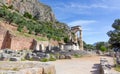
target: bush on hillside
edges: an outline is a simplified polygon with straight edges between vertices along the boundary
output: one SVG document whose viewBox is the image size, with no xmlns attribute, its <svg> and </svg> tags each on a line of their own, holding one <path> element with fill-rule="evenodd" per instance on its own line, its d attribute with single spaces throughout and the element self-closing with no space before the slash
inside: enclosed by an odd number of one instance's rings
<svg viewBox="0 0 120 74">
<path fill-rule="evenodd" d="M 60 40 L 65 39 L 63 38 L 67 36 L 68 35 L 64 33 L 66 33 L 64 29 L 62 28 L 54 28 L 53 23 L 51 22 L 38 22 L 32 19 L 32 15 L 27 12 L 24 14 L 24 16 L 21 15 L 17 12 L 6 9 L 5 5 L 3 8 L 0 8 L 0 18 L 1 18 L 9 23 L 9 24 L 14 23 L 18 25 L 18 29 L 17 30 L 21 32 L 24 26 L 27 26 L 25 27 L 29 30 L 29 34 L 32 34 L 32 32 L 35 32 L 35 34 L 39 34 L 37 33 L 42 34 L 43 34 L 49 38 L 49 39 L 53 38 L 52 39 L 60 41 Z"/>
</svg>

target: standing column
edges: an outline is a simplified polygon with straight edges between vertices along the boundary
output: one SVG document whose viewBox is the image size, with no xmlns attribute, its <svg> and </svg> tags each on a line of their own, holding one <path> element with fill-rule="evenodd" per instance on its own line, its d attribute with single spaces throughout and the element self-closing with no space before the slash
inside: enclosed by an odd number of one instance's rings
<svg viewBox="0 0 120 74">
<path fill-rule="evenodd" d="M 83 50 L 83 45 L 82 34 L 82 30 L 79 30 L 80 35 L 78 36 L 80 36 L 79 39 L 80 45 L 79 43 L 80 48 L 79 46 L 80 50 Z"/>
<path fill-rule="evenodd" d="M 7 0 L 8 5 L 12 4 L 11 3 L 11 0 Z"/>
</svg>

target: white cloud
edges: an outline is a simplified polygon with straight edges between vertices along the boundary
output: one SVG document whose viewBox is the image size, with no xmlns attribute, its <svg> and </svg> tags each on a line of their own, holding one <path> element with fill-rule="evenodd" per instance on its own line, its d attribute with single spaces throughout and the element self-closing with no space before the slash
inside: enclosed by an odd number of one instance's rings
<svg viewBox="0 0 120 74">
<path fill-rule="evenodd" d="M 74 17 L 82 14 L 83 15 L 97 15 L 101 14 L 103 15 L 108 14 L 114 12 L 119 12 L 120 10 L 119 6 L 120 8 L 120 0 L 96 0 L 90 1 L 90 3 L 85 2 L 87 3 L 82 3 L 82 1 L 75 1 L 69 0 L 71 1 L 65 1 L 67 2 L 61 1 L 59 1 L 55 3 L 51 4 L 55 13 L 56 13 L 56 17 L 61 21 L 64 21 L 65 20 L 73 17 L 74 19 Z"/>
<path fill-rule="evenodd" d="M 98 22 L 94 20 L 77 20 L 69 23 L 67 24 L 71 26 L 79 25 L 84 26 L 82 25 L 87 25 Z"/>
<path fill-rule="evenodd" d="M 113 10 L 120 10 L 119 6 L 120 8 L 120 3 L 119 5 L 120 1 L 120 0 L 105 0 L 101 1 L 103 0 L 99 1 L 96 3 L 87 4 L 83 4 L 78 2 L 79 3 L 75 2 L 62 3 L 56 4 L 54 5 L 55 9 L 62 12 L 67 13 L 80 14 L 89 14 L 93 12 L 90 11 L 89 10 L 93 9 L 91 10 L 96 9 L 100 9 Z"/>
<path fill-rule="evenodd" d="M 74 8 L 86 9 L 99 8 L 110 8 L 108 6 L 101 3 L 88 5 L 75 3 L 71 3 L 67 6 L 65 7 Z"/>
</svg>

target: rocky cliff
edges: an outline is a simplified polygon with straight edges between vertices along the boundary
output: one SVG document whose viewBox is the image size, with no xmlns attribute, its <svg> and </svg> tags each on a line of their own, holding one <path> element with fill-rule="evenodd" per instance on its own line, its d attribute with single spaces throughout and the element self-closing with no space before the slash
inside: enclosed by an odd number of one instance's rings
<svg viewBox="0 0 120 74">
<path fill-rule="evenodd" d="M 0 5 L 4 5 L 2 4 L 7 5 L 13 7 L 13 9 L 17 11 L 22 14 L 24 14 L 26 12 L 30 13 L 35 19 L 42 21 L 50 21 L 55 22 L 56 20 L 51 8 L 48 6 L 41 3 L 37 0 L 0 0 Z"/>
</svg>

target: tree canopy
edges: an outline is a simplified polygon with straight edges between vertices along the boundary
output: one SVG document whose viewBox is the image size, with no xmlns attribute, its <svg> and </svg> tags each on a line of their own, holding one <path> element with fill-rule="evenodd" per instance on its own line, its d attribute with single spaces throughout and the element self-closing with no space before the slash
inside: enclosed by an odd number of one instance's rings
<svg viewBox="0 0 120 74">
<path fill-rule="evenodd" d="M 112 46 L 112 48 L 120 48 L 120 19 L 116 19 L 112 25 L 112 27 L 115 29 L 108 32 L 107 33 L 108 36 L 110 37 L 109 42 Z"/>
<path fill-rule="evenodd" d="M 99 50 L 103 51 L 103 52 L 108 50 L 109 48 L 109 43 L 107 42 L 98 42 L 94 44 L 96 45 L 95 46 L 97 50 Z"/>
<path fill-rule="evenodd" d="M 96 48 L 92 45 L 90 44 L 86 44 L 83 40 L 84 49 L 87 50 L 92 50 Z"/>
</svg>

